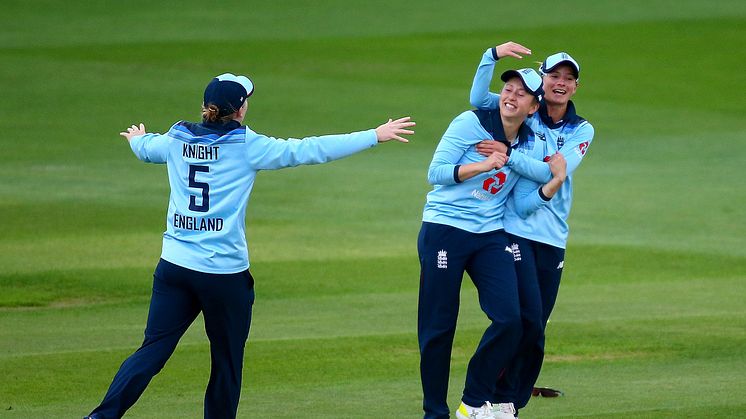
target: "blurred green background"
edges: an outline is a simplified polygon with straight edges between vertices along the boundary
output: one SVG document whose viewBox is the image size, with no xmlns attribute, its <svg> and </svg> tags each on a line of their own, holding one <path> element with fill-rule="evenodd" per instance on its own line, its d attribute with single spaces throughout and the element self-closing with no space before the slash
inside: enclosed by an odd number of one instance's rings
<svg viewBox="0 0 746 419">
<path fill-rule="evenodd" d="M 98 404 L 121 361 L 139 346 L 146 317 L 153 269 L 158 259 L 168 197 L 165 167 L 139 163 L 118 133 L 133 123 L 143 122 L 150 131 L 165 132 L 175 120 L 197 120 L 204 86 L 214 76 L 227 71 L 249 75 L 256 85 L 246 122 L 254 131 L 284 138 L 353 131 L 375 127 L 390 117 L 409 115 L 419 124 L 410 144 L 387 144 L 339 162 L 259 174 L 249 205 L 247 229 L 257 296 L 245 363 L 240 417 L 414 418 L 421 416 L 416 325 L 418 270 L 416 239 L 427 185 L 426 170 L 438 140 L 452 118 L 467 108 L 472 75 L 485 48 L 510 40 L 529 46 L 535 54 L 521 61 L 505 59 L 497 68 L 530 66 L 560 49 L 571 53 L 582 65 L 581 85 L 574 99 L 579 113 L 593 123 L 597 136 L 575 178 L 575 197 L 563 284 L 548 330 L 548 356 L 539 383 L 565 390 L 566 398 L 533 400 L 520 417 L 740 417 L 744 409 L 746 322 L 746 190 L 739 176 L 746 165 L 745 85 L 746 3 L 739 1 L 584 1 L 519 3 L 423 1 L 288 1 L 278 2 L 229 2 L 0 1 L 0 197 L 0 418 L 80 417 Z M 128 417 L 198 418 L 209 371 L 209 347 L 199 319 Z M 454 349 L 449 401 L 454 409 L 460 397 L 466 363 L 486 324 L 470 282 L 465 277 L 459 328 Z"/>
</svg>

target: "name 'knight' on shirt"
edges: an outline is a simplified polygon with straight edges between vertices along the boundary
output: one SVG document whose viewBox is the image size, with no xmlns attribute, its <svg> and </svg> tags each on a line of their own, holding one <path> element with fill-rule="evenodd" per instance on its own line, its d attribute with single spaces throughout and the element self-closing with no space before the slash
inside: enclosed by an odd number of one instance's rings
<svg viewBox="0 0 746 419">
<path fill-rule="evenodd" d="M 191 158 L 205 160 L 218 160 L 218 146 L 209 146 L 197 144 L 190 144 L 184 143 L 182 147 L 182 153 L 183 157 L 187 158 Z"/>
</svg>

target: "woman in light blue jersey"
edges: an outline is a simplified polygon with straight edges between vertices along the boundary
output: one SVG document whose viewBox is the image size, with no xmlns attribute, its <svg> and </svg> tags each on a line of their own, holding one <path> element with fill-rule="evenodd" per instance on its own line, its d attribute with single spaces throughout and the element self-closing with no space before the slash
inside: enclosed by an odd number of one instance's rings
<svg viewBox="0 0 746 419">
<path fill-rule="evenodd" d="M 549 151 L 542 161 L 527 159 L 520 155 L 512 156 L 506 164 L 538 185 L 550 180 L 552 171 L 546 161 L 552 162 L 564 157 L 566 161 L 566 179 L 550 202 L 533 212 L 521 211 L 509 198 L 504 217 L 505 230 L 510 234 L 520 289 L 521 315 L 524 327 L 520 349 L 508 368 L 500 374 L 496 396 L 500 400 L 511 400 L 519 410 L 527 404 L 540 371 L 544 355 L 544 333 L 549 316 L 555 303 L 564 264 L 564 256 L 568 232 L 567 220 L 572 202 L 572 176 L 586 154 L 594 135 L 593 126 L 576 113 L 574 104 L 571 100 L 578 86 L 580 66 L 568 53 L 560 52 L 546 57 L 540 68 L 545 94 L 538 111 L 528 119 L 527 123 L 545 143 Z M 509 56 L 519 58 L 532 52 L 528 48 L 513 42 L 508 42 L 489 49 L 484 53 L 474 79 L 470 95 L 470 103 L 481 110 L 495 108 L 499 101 L 499 95 L 488 91 L 496 60 Z M 501 150 L 494 147 L 494 142 L 486 141 L 476 146 L 480 153 L 488 155 Z"/>
<path fill-rule="evenodd" d="M 119 418 L 135 403 L 153 377 L 166 363 L 181 337 L 198 315 L 202 312 L 211 352 L 211 372 L 204 400 L 204 418 L 235 418 L 240 395 L 244 347 L 248 338 L 254 294 L 245 233 L 245 211 L 257 172 L 307 164 L 318 164 L 345 157 L 391 140 L 407 141 L 402 135 L 414 134 L 409 128 L 415 125 L 408 117 L 389 121 L 374 129 L 346 134 L 283 140 L 259 134 L 242 124 L 254 86 L 247 77 L 225 73 L 211 80 L 205 89 L 201 123 L 179 121 L 165 134 L 146 133 L 144 124 L 133 125 L 123 133 L 135 155 L 145 162 L 166 164 L 171 191 L 161 257 L 155 270 L 152 294 L 144 341 L 139 349 L 123 362 L 100 405 L 91 412 L 89 418 Z"/>
<path fill-rule="evenodd" d="M 453 120 L 439 142 L 428 170 L 428 181 L 435 187 L 427 195 L 418 242 L 418 251 L 421 268 L 418 310 L 418 333 L 424 417 L 428 419 L 444 419 L 450 416 L 447 400 L 451 351 L 457 321 L 461 283 L 464 272 L 468 273 L 478 291 L 481 308 L 491 321 L 469 363 L 461 404 L 456 413 L 457 418 L 513 418 L 512 414 L 492 405 L 496 376 L 512 357 L 520 338 L 521 328 L 517 286 L 512 251 L 502 223 L 504 204 L 520 177 L 504 164 L 508 157 L 505 153 L 494 153 L 485 159 L 476 150 L 475 145 L 484 138 L 505 142 L 513 154 L 525 154 L 527 159 L 539 158 L 547 152 L 525 123 L 526 116 L 538 109 L 542 81 L 533 69 L 507 70 L 501 78 L 505 82 L 497 111 L 488 115 L 471 111 L 463 112 Z M 526 194 L 526 198 L 515 202 L 526 207 L 546 205 L 538 194 Z"/>
</svg>

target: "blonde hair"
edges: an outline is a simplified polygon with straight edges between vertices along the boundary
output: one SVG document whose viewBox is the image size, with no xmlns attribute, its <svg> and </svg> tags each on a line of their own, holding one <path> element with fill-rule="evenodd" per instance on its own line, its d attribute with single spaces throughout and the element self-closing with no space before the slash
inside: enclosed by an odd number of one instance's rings
<svg viewBox="0 0 746 419">
<path fill-rule="evenodd" d="M 203 103 L 202 110 L 202 117 L 203 121 L 210 122 L 216 122 L 225 123 L 229 122 L 235 118 L 236 112 L 231 114 L 220 117 L 219 114 L 219 107 L 211 103 L 205 106 Z"/>
</svg>

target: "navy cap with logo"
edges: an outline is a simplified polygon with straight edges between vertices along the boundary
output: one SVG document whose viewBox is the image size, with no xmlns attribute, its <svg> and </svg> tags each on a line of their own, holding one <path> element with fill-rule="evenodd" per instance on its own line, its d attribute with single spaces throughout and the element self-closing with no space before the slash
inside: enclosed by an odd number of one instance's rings
<svg viewBox="0 0 746 419">
<path fill-rule="evenodd" d="M 250 79 L 244 76 L 237 76 L 230 73 L 226 73 L 213 78 L 204 91 L 204 98 L 203 102 L 205 106 L 212 104 L 216 105 L 219 109 L 219 117 L 230 115 L 240 109 L 248 98 L 254 92 L 254 86 Z"/>
<path fill-rule="evenodd" d="M 541 76 L 533 69 L 527 68 L 516 70 L 508 70 L 501 74 L 501 80 L 505 82 L 514 77 L 519 77 L 524 87 L 529 93 L 537 98 L 537 100 L 541 100 L 544 91 L 542 86 L 543 82 Z"/>
<path fill-rule="evenodd" d="M 546 58 L 544 62 L 541 64 L 540 71 L 542 74 L 546 74 L 552 71 L 561 64 L 568 64 L 572 68 L 575 78 L 579 79 L 580 66 L 575 59 L 574 59 L 568 54 L 564 52 L 558 52 Z"/>
</svg>

